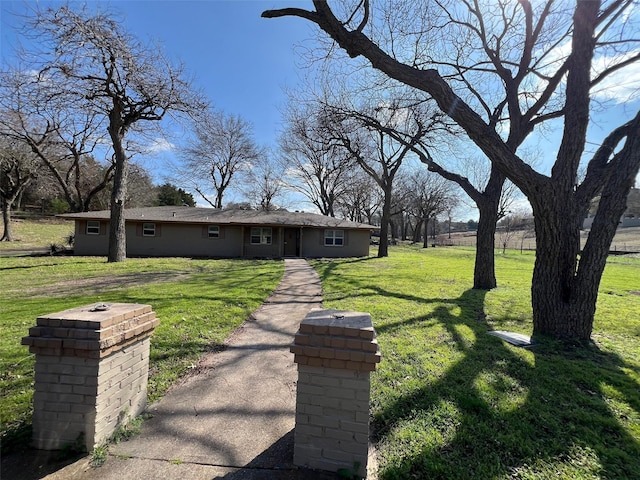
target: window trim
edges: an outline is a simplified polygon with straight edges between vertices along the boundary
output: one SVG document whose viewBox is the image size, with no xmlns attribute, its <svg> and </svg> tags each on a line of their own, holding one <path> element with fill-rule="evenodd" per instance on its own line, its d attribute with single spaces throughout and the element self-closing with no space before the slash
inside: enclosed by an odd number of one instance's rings
<svg viewBox="0 0 640 480">
<path fill-rule="evenodd" d="M 250 234 L 250 245 L 271 245 L 273 236 L 272 229 L 271 227 L 251 227 Z M 259 241 L 254 241 L 254 240 L 259 237 Z"/>
<path fill-rule="evenodd" d="M 147 223 L 143 223 L 142 226 L 142 236 L 145 237 L 155 237 L 157 232 L 156 223 L 149 222 Z"/>
<path fill-rule="evenodd" d="M 208 225 L 207 232 L 208 239 L 209 238 L 220 238 L 220 226 L 218 225 Z"/>
<path fill-rule="evenodd" d="M 92 220 L 88 220 L 86 224 L 85 233 L 87 235 L 100 235 L 101 226 L 101 222 L 100 221 Z"/>
<path fill-rule="evenodd" d="M 345 231 L 342 229 L 325 229 L 324 234 L 324 246 L 331 247 L 343 247 L 345 243 Z M 336 241 L 339 240 L 339 243 Z"/>
</svg>

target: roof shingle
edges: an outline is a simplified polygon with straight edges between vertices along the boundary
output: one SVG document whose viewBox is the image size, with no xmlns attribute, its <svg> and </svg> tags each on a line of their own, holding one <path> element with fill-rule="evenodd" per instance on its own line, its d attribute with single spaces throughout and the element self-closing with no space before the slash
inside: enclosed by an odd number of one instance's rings
<svg viewBox="0 0 640 480">
<path fill-rule="evenodd" d="M 241 225 L 283 226 L 355 229 L 373 229 L 378 227 L 369 225 L 317 214 L 301 212 L 244 210 L 238 209 L 218 209 L 198 207 L 168 206 L 125 209 L 125 221 L 141 221 L 166 223 Z M 110 210 L 74 213 L 58 215 L 60 217 L 69 219 L 110 220 Z"/>
</svg>

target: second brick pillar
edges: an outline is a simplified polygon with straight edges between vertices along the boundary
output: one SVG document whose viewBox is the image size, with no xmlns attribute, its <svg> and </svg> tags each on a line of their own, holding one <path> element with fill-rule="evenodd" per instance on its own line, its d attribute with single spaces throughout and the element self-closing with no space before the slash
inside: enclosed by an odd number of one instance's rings
<svg viewBox="0 0 640 480">
<path fill-rule="evenodd" d="M 361 476 L 366 476 L 368 452 L 370 377 L 381 357 L 370 315 L 366 313 L 329 310 L 317 310 L 308 314 L 302 322 L 291 349 L 298 367 L 294 465 L 336 472 L 342 469 Z"/>
</svg>

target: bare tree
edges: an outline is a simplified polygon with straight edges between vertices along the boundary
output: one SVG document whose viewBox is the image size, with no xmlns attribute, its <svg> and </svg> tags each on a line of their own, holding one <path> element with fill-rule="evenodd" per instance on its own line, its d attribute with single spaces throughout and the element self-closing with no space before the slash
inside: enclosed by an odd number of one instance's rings
<svg viewBox="0 0 640 480">
<path fill-rule="evenodd" d="M 363 106 L 355 110 L 346 105 L 325 105 L 323 128 L 332 133 L 332 139 L 353 156 L 362 169 L 374 180 L 383 192 L 383 201 L 380 228 L 380 242 L 377 257 L 388 257 L 389 225 L 392 214 L 393 187 L 394 179 L 406 157 L 420 141 L 424 141 L 434 133 L 435 127 L 440 125 L 441 114 L 425 115 L 419 122 L 413 114 L 415 110 L 411 109 L 400 99 L 382 100 L 372 106 Z M 406 142 L 399 142 L 396 137 L 388 132 L 400 127 L 403 131 L 411 131 L 411 136 Z"/>
<path fill-rule="evenodd" d="M 230 115 L 210 109 L 195 118 L 194 127 L 194 136 L 189 142 L 182 155 L 184 163 L 184 169 L 180 177 L 183 183 L 190 185 L 198 194 L 214 208 L 222 208 L 224 195 L 236 176 L 259 158 L 259 150 L 252 137 L 252 125 L 237 115 Z M 211 186 L 214 190 L 213 195 L 209 193 Z"/>
<path fill-rule="evenodd" d="M 2 212 L 4 231 L 0 241 L 14 241 L 13 237 L 11 221 L 11 210 L 15 202 L 29 185 L 36 177 L 38 173 L 38 163 L 31 151 L 22 144 L 7 136 L 0 134 L 0 204 Z"/>
<path fill-rule="evenodd" d="M 374 180 L 361 169 L 358 169 L 350 172 L 348 176 L 344 181 L 346 188 L 343 195 L 339 196 L 335 203 L 336 214 L 352 221 L 376 225 L 376 218 L 379 218 L 383 201 L 383 195 Z"/>
<path fill-rule="evenodd" d="M 446 207 L 447 224 L 448 234 L 448 239 L 451 239 L 452 227 L 454 214 L 460 205 L 460 199 L 456 196 L 452 196 Z"/>
<path fill-rule="evenodd" d="M 498 225 L 497 236 L 502 246 L 502 253 L 504 255 L 511 242 L 516 239 L 519 234 L 520 238 L 520 250 L 522 254 L 524 240 L 532 234 L 533 220 L 527 210 L 523 208 L 519 208 L 513 211 L 509 211 L 501 220 Z"/>
<path fill-rule="evenodd" d="M 395 241 L 398 237 L 402 240 L 406 240 L 410 230 L 415 230 L 410 213 L 412 206 L 412 201 L 415 195 L 414 188 L 411 176 L 404 171 L 399 174 L 396 180 L 392 202 L 392 216 L 391 221 L 392 241 Z"/>
<path fill-rule="evenodd" d="M 395 80 L 431 95 L 438 105 L 488 157 L 502 175 L 508 176 L 528 198 L 534 210 L 537 252 L 532 284 L 533 336 L 547 335 L 575 342 L 588 343 L 592 330 L 599 284 L 606 262 L 607 254 L 628 195 L 640 167 L 640 112 L 632 113 L 607 135 L 593 154 L 586 151 L 591 109 L 598 106 L 590 101 L 597 88 L 605 90 L 605 81 L 640 59 L 638 29 L 625 23 L 635 20 L 629 13 L 635 3 L 631 0 L 577 1 L 571 8 L 563 2 L 497 2 L 490 1 L 430 2 L 429 15 L 406 15 L 417 7 L 414 2 L 394 3 L 392 11 L 384 12 L 389 28 L 375 29 L 369 0 L 362 0 L 340 20 L 325 1 L 313 0 L 315 11 L 291 8 L 263 12 L 264 17 L 298 16 L 316 24 L 353 58 L 362 56 L 374 67 Z M 564 125 L 551 175 L 544 175 L 531 168 L 517 153 L 524 140 L 536 129 L 553 120 Z M 580 227 L 591 199 L 601 192 L 603 197 L 585 246 L 580 252 Z M 582 159 L 588 162 L 585 179 L 578 184 L 578 170 Z M 399 17 L 413 25 L 393 24 Z M 375 37 L 382 30 L 391 38 Z"/>
<path fill-rule="evenodd" d="M 516 236 L 518 232 L 518 228 L 520 220 L 516 215 L 512 214 L 507 214 L 502 220 L 498 226 L 498 236 L 500 240 L 502 247 L 502 255 L 506 254 L 506 249 L 508 248 L 509 244 Z"/>
<path fill-rule="evenodd" d="M 282 153 L 282 162 L 286 165 L 287 181 L 289 188 L 303 195 L 314 205 L 318 208 L 321 214 L 334 217 L 336 205 L 342 199 L 352 183 L 348 178 L 355 165 L 353 157 L 343 149 L 338 148 L 322 126 L 320 107 L 314 109 L 304 104 L 300 103 L 297 108 L 290 107 L 287 116 L 287 125 L 280 138 L 280 145 Z"/>
<path fill-rule="evenodd" d="M 450 205 L 454 203 L 454 196 L 452 184 L 441 177 L 421 170 L 417 170 L 410 175 L 407 180 L 408 191 L 410 195 L 408 203 L 408 212 L 416 221 L 414 232 L 414 242 L 418 242 L 420 238 L 420 230 L 422 227 L 423 248 L 428 248 L 428 229 L 430 221 L 435 221 L 438 216 L 446 212 Z"/>
<path fill-rule="evenodd" d="M 284 172 L 285 168 L 281 162 L 276 162 L 273 157 L 272 153 L 264 149 L 260 154 L 258 160 L 247 166 L 244 176 L 244 187 L 241 189 L 245 197 L 249 199 L 256 208 L 265 211 L 269 211 L 276 210 L 279 206 L 277 202 L 283 200 L 283 196 L 285 184 L 283 180 Z"/>
<path fill-rule="evenodd" d="M 454 172 L 452 169 L 444 167 L 432 157 L 431 150 L 439 150 L 422 139 L 415 143 L 413 130 L 406 131 L 396 125 L 390 126 L 377 125 L 386 133 L 397 141 L 410 148 L 431 171 L 456 184 L 469 196 L 479 211 L 474 272 L 474 289 L 491 289 L 497 286 L 494 257 L 496 224 L 504 215 L 508 203 L 513 201 L 514 186 L 512 182 L 505 182 L 506 178 L 497 167 L 492 165 L 487 175 L 477 175 L 484 165 L 480 163 L 474 164 L 472 169 L 466 168 L 471 173 L 465 175 Z M 422 129 L 428 128 L 432 131 L 437 130 L 439 134 L 438 142 L 443 142 L 443 137 L 457 133 L 439 117 L 429 117 L 424 109 L 425 103 L 417 100 L 415 104 L 409 106 L 408 110 Z M 483 177 L 471 181 L 472 176 Z"/>
<path fill-rule="evenodd" d="M 71 211 L 88 211 L 94 197 L 105 188 L 112 179 L 114 166 L 112 162 L 105 162 L 104 168 L 95 169 L 96 161 L 92 156 L 97 145 L 105 139 L 103 122 L 96 112 L 88 110 L 77 110 L 64 99 L 50 95 L 50 86 L 46 80 L 39 80 L 29 72 L 8 70 L 0 72 L 0 108 L 4 112 L 0 117 L 0 125 L 3 134 L 23 143 L 31 149 L 45 167 L 49 170 Z"/>
<path fill-rule="evenodd" d="M 39 80 L 49 87 L 50 100 L 65 101 L 79 110 L 93 112 L 105 118 L 114 158 L 114 177 L 112 190 L 108 261 L 113 262 L 126 260 L 126 240 L 124 212 L 127 194 L 127 181 L 129 162 L 126 140 L 132 131 L 140 133 L 148 122 L 160 122 L 168 112 L 189 113 L 204 107 L 204 103 L 194 92 L 185 76 L 183 67 L 174 65 L 165 58 L 158 47 L 144 44 L 128 33 L 115 18 L 99 11 L 91 12 L 86 8 L 75 11 L 68 6 L 39 10 L 31 23 L 32 31 L 42 49 L 38 62 Z"/>
</svg>

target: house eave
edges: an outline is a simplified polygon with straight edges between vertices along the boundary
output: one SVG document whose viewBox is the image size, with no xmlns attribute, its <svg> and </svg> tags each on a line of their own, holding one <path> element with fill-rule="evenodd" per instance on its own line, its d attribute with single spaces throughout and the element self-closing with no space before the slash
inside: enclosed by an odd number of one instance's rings
<svg viewBox="0 0 640 480">
<path fill-rule="evenodd" d="M 148 208 L 131 209 L 125 210 L 125 222 L 146 222 L 188 224 L 213 224 L 250 227 L 254 226 L 300 228 L 334 228 L 352 230 L 370 230 L 378 228 L 374 226 L 310 213 L 290 212 L 279 211 L 275 212 L 266 212 L 239 210 L 220 210 L 208 208 L 192 207 L 146 207 Z M 57 217 L 72 220 L 93 220 L 108 221 L 110 217 L 110 210 L 62 214 Z"/>
</svg>

